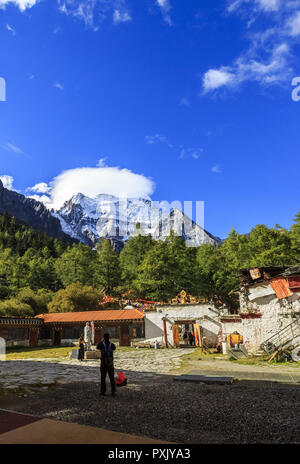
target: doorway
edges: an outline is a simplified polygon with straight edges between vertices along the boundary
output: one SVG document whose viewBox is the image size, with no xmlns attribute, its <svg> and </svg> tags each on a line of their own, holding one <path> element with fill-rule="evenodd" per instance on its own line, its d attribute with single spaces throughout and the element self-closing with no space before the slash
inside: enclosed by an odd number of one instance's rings
<svg viewBox="0 0 300 464">
<path fill-rule="evenodd" d="M 59 330 L 54 329 L 53 340 L 53 345 L 56 346 L 61 344 L 61 331 Z"/>
<path fill-rule="evenodd" d="M 120 346 L 131 346 L 131 342 L 130 331 L 129 325 L 121 325 L 120 328 Z"/>
</svg>

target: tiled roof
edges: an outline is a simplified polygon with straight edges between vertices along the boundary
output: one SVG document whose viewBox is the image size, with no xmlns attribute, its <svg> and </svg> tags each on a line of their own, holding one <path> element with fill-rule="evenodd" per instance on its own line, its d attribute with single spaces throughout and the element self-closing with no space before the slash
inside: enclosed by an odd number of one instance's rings
<svg viewBox="0 0 300 464">
<path fill-rule="evenodd" d="M 130 309 L 126 310 L 106 310 L 77 312 L 57 313 L 52 313 L 40 314 L 35 317 L 44 319 L 44 323 L 58 323 L 83 322 L 96 321 L 109 322 L 131 320 L 143 320 L 144 314 L 140 311 L 136 309 Z"/>
</svg>

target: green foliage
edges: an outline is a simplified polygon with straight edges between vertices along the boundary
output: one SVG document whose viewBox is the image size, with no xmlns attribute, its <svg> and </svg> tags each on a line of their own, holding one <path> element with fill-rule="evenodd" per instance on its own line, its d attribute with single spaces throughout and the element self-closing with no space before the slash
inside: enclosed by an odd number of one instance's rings
<svg viewBox="0 0 300 464">
<path fill-rule="evenodd" d="M 94 269 L 93 269 L 96 259 L 95 253 L 87 246 L 81 244 L 75 244 L 64 252 L 55 262 L 55 271 L 63 286 L 65 287 L 75 282 L 80 282 L 84 285 L 92 285 L 94 276 Z"/>
<path fill-rule="evenodd" d="M 116 286 L 117 286 L 120 279 L 120 275 L 119 258 L 118 253 L 114 249 L 111 243 L 108 239 L 99 242 L 97 246 L 98 258 L 96 264 L 95 269 L 97 276 L 97 283 L 106 293 L 111 294 Z"/>
<path fill-rule="evenodd" d="M 16 298 L 12 298 L 4 301 L 0 301 L 0 315 L 5 316 L 20 316 L 24 317 L 27 316 L 31 316 L 31 317 L 35 315 L 33 310 L 30 305 L 21 302 L 17 299 Z"/>
<path fill-rule="evenodd" d="M 58 291 L 55 295 L 53 299 L 48 305 L 48 312 L 61 312 L 80 311 L 95 310 L 99 309 L 98 303 L 99 293 L 93 289 L 93 287 L 82 284 L 78 282 L 69 285 L 64 289 Z"/>
<path fill-rule="evenodd" d="M 196 255 L 195 250 L 187 247 L 181 237 L 177 237 L 173 233 L 164 241 L 158 241 L 154 243 L 145 255 L 143 260 L 137 269 L 138 273 L 137 277 L 132 285 L 137 289 L 141 296 L 153 298 L 155 300 L 162 300 L 166 301 L 175 296 L 180 290 L 184 289 L 189 292 L 195 291 L 196 285 L 195 281 L 196 273 Z"/>
<path fill-rule="evenodd" d="M 43 313 L 47 313 L 48 311 L 47 305 L 51 302 L 54 294 L 50 291 L 42 288 L 34 292 L 31 288 L 27 287 L 20 290 L 16 298 L 21 303 L 29 305 L 32 309 L 35 315 L 41 314 Z"/>
<path fill-rule="evenodd" d="M 300 210 L 299 212 L 294 219 L 294 223 L 291 228 L 292 249 L 295 257 L 298 262 L 300 261 Z"/>
<path fill-rule="evenodd" d="M 218 299 L 228 304 L 234 305 L 234 298 L 231 298 L 229 294 L 232 290 L 236 289 L 239 283 L 237 271 L 241 269 L 256 267 L 287 265 L 296 263 L 297 259 L 292 249 L 292 240 L 291 233 L 277 226 L 274 228 L 269 228 L 264 225 L 258 225 L 247 234 L 241 235 L 233 230 L 229 233 L 228 237 L 221 246 L 213 247 L 209 245 L 204 245 L 200 247 L 197 253 L 197 260 L 199 268 L 199 288 L 201 293 L 209 297 Z"/>
<path fill-rule="evenodd" d="M 219 246 L 203 245 L 199 248 L 187 247 L 182 239 L 172 233 L 163 241 L 156 241 L 141 233 L 139 223 L 133 237 L 128 240 L 119 256 L 109 240 L 100 240 L 95 251 L 80 243 L 71 246 L 62 241 L 53 239 L 18 222 L 7 214 L 0 216 L 0 314 L 30 316 L 49 311 L 76 311 L 99 308 L 97 302 L 102 290 L 109 294 L 130 292 L 133 296 L 160 301 L 168 301 L 183 289 L 195 296 L 200 296 L 223 302 L 235 308 L 236 302 L 232 292 L 238 287 L 238 270 L 245 268 L 297 264 L 300 260 L 300 211 L 296 216 L 290 231 L 280 227 L 269 228 L 264 225 L 258 225 L 252 229 L 249 234 L 240 234 L 233 229 L 225 240 Z"/>
<path fill-rule="evenodd" d="M 48 248 L 50 256 L 57 257 L 63 250 L 67 248 L 67 244 L 63 241 L 59 241 L 29 227 L 20 223 L 13 217 L 6 213 L 6 214 L 0 216 L 0 249 L 11 248 L 14 254 L 21 256 L 30 248 L 39 251 L 43 248 Z"/>
<path fill-rule="evenodd" d="M 151 237 L 147 236 L 138 235 L 135 237 L 130 238 L 123 249 L 120 254 L 120 263 L 122 279 L 125 285 L 130 285 L 137 278 L 138 274 L 138 269 L 145 257 L 147 253 L 153 246 L 153 241 Z"/>
</svg>

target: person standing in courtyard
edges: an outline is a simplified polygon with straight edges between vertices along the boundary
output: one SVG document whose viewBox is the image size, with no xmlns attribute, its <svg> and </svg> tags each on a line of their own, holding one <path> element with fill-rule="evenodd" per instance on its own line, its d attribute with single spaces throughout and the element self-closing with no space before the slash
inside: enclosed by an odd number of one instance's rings
<svg viewBox="0 0 300 464">
<path fill-rule="evenodd" d="M 78 341 L 79 346 L 78 359 L 78 360 L 83 361 L 84 357 L 84 352 L 85 344 L 84 337 L 85 336 L 81 335 Z"/>
<path fill-rule="evenodd" d="M 114 366 L 113 353 L 117 347 L 112 343 L 110 342 L 109 338 L 109 334 L 104 334 L 104 340 L 97 345 L 97 349 L 101 351 L 101 363 L 100 367 L 101 379 L 101 395 L 105 396 L 106 390 L 106 375 L 108 374 L 110 380 L 111 386 L 111 393 L 114 397 L 116 390 L 116 386 L 114 376 Z"/>
</svg>

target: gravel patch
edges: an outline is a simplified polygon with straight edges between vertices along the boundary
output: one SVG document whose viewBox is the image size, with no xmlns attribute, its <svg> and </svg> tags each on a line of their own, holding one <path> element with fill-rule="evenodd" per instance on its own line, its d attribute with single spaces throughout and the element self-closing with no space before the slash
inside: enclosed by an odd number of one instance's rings
<svg viewBox="0 0 300 464">
<path fill-rule="evenodd" d="M 170 376 L 162 375 L 134 377 L 129 378 L 129 385 L 118 389 L 116 398 L 108 394 L 104 397 L 99 396 L 99 384 L 92 382 L 78 382 L 66 384 L 46 393 L 41 391 L 11 405 L 15 410 L 43 416 L 49 418 L 100 427 L 120 432 L 128 433 L 180 443 L 300 443 L 300 426 L 299 422 L 300 408 L 299 386 L 266 382 L 241 382 L 232 386 L 225 386 L 183 383 L 178 385 Z"/>
</svg>

